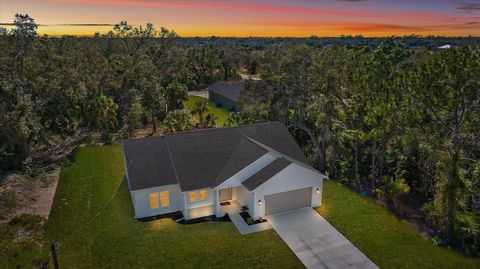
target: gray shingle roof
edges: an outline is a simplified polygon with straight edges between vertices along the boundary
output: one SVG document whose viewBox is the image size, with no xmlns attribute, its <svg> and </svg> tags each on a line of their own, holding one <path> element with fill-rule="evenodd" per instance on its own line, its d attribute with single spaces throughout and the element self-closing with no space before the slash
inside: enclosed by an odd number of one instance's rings
<svg viewBox="0 0 480 269">
<path fill-rule="evenodd" d="M 272 162 L 253 175 L 242 182 L 242 186 L 243 184 L 250 192 L 256 188 L 281 171 L 292 163 L 285 158 L 281 157 L 276 159 Z"/>
<path fill-rule="evenodd" d="M 240 95 L 240 94 L 245 88 L 245 84 L 242 82 L 231 82 L 219 81 L 215 83 L 208 87 L 208 90 L 218 94 L 233 101 L 237 102 Z"/>
<path fill-rule="evenodd" d="M 183 192 L 208 187 L 212 188 L 220 184 L 263 155 L 271 148 L 290 159 L 308 166 L 307 161 L 302 151 L 291 136 L 285 126 L 278 122 L 266 123 L 214 129 L 206 129 L 188 132 L 171 133 L 162 138 L 148 138 L 136 140 L 125 140 L 123 144 L 127 165 L 130 184 L 132 190 L 164 185 L 178 182 Z"/>
<path fill-rule="evenodd" d="M 135 190 L 178 183 L 177 179 L 172 166 L 165 138 L 159 137 L 152 137 L 152 138 L 124 140 L 122 144 L 125 155 L 126 165 L 128 169 L 128 176 L 130 189 Z"/>
</svg>

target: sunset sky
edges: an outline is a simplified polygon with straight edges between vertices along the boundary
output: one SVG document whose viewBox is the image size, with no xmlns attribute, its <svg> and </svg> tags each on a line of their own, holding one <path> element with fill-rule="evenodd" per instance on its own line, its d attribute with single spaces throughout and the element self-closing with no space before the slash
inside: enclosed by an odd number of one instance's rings
<svg viewBox="0 0 480 269">
<path fill-rule="evenodd" d="M 141 25 L 150 22 L 158 26 L 165 26 L 176 31 L 181 36 L 309 36 L 338 36 L 343 34 L 373 36 L 408 35 L 412 34 L 453 36 L 480 35 L 480 0 L 319 0 L 259 0 L 253 1 L 175 0 L 0 0 L 0 23 L 12 23 L 15 13 L 26 13 L 35 18 L 39 26 L 39 34 L 58 35 L 68 34 L 81 35 L 91 35 L 97 32 L 105 32 L 111 29 L 113 24 L 126 20 L 133 25 Z"/>
</svg>

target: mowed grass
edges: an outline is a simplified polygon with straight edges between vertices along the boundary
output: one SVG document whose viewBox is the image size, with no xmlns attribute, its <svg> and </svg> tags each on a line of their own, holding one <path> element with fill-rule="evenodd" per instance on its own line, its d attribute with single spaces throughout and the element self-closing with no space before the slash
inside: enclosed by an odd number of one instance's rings
<svg viewBox="0 0 480 269">
<path fill-rule="evenodd" d="M 141 222 L 134 219 L 132 204 L 124 177 L 123 154 L 119 146 L 81 147 L 75 154 L 74 164 L 62 168 L 60 179 L 50 219 L 47 225 L 47 237 L 50 242 L 60 242 L 58 253 L 60 268 L 73 268 L 77 269 L 88 268 L 210 268 L 303 268 L 302 264 L 273 230 L 247 235 L 240 235 L 231 222 L 209 222 L 187 225 L 178 224 L 169 219 L 165 219 L 147 222 Z"/>
<path fill-rule="evenodd" d="M 207 222 L 189 225 L 178 224 L 169 219 L 141 222 L 134 219 L 131 201 L 124 177 L 123 162 L 123 154 L 119 146 L 81 147 L 75 154 L 75 160 L 73 164 L 63 167 L 50 219 L 47 225 L 47 242 L 60 242 L 58 253 L 61 268 L 263 268 L 303 268 L 302 264 L 273 230 L 242 236 L 230 222 Z M 480 260 L 466 257 L 456 251 L 434 246 L 406 223 L 387 212 L 385 208 L 366 198 L 362 197 L 335 181 L 326 181 L 324 187 L 323 205 L 316 210 L 321 214 L 378 265 L 382 268 L 480 268 Z"/>
<path fill-rule="evenodd" d="M 419 234 L 408 224 L 390 213 L 382 206 L 365 197 L 361 196 L 337 182 L 333 181 L 325 181 L 324 185 L 322 206 L 316 209 L 324 217 L 375 263 L 381 268 L 434 268 L 457 269 L 480 268 L 480 258 L 469 258 L 456 251 L 432 245 L 430 241 Z"/>
<path fill-rule="evenodd" d="M 214 114 L 217 118 L 216 121 L 216 125 L 220 127 L 222 127 L 226 124 L 230 114 L 230 111 L 224 108 L 220 107 L 216 107 L 216 106 L 213 102 L 209 101 L 208 100 L 208 105 L 210 112 Z M 196 96 L 188 96 L 188 100 L 184 102 L 184 108 L 190 110 L 192 109 L 193 105 L 197 102 L 205 101 L 206 99 L 202 97 Z"/>
</svg>

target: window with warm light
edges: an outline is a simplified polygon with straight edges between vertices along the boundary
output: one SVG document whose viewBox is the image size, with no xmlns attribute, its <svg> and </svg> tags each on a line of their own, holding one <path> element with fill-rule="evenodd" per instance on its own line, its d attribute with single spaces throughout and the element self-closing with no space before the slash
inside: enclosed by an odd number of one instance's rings
<svg viewBox="0 0 480 269">
<path fill-rule="evenodd" d="M 204 190 L 200 190 L 199 193 L 199 200 L 207 200 L 208 198 L 208 190 L 206 189 Z"/>
<path fill-rule="evenodd" d="M 160 192 L 160 196 L 159 194 L 160 200 L 160 205 L 161 207 L 165 207 L 169 206 L 170 203 L 169 198 L 169 193 L 168 191 L 167 191 Z"/>
<path fill-rule="evenodd" d="M 197 191 L 190 191 L 192 192 L 188 192 L 188 198 L 189 202 L 194 202 L 198 200 L 198 195 Z"/>
<path fill-rule="evenodd" d="M 149 196 L 149 201 L 150 207 L 151 209 L 155 209 L 159 207 L 158 198 L 158 193 L 150 193 Z"/>
</svg>

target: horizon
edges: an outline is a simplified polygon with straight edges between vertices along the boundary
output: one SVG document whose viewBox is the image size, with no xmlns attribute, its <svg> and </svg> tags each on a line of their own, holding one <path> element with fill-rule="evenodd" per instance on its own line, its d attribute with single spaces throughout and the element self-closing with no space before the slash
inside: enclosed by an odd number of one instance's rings
<svg viewBox="0 0 480 269">
<path fill-rule="evenodd" d="M 86 37 L 93 36 L 96 32 L 105 33 L 111 30 L 115 24 L 125 20 L 131 25 L 136 26 L 144 25 L 149 22 L 158 28 L 162 26 L 174 31 L 182 37 L 262 37 L 307 38 L 312 36 L 325 37 L 356 36 L 373 37 L 408 36 L 412 35 L 454 37 L 480 36 L 480 4 L 476 1 L 444 0 L 439 1 L 427 0 L 423 1 L 363 0 L 331 0 L 317 1 L 307 0 L 293 1 L 289 0 L 277 1 L 270 0 L 248 1 L 183 0 L 179 1 L 157 0 L 27 0 L 21 2 L 10 0 L 2 0 L 0 4 L 0 25 L 9 28 L 16 13 L 27 14 L 34 18 L 39 27 L 38 34 L 56 37 L 66 35 L 72 35 Z"/>
</svg>

